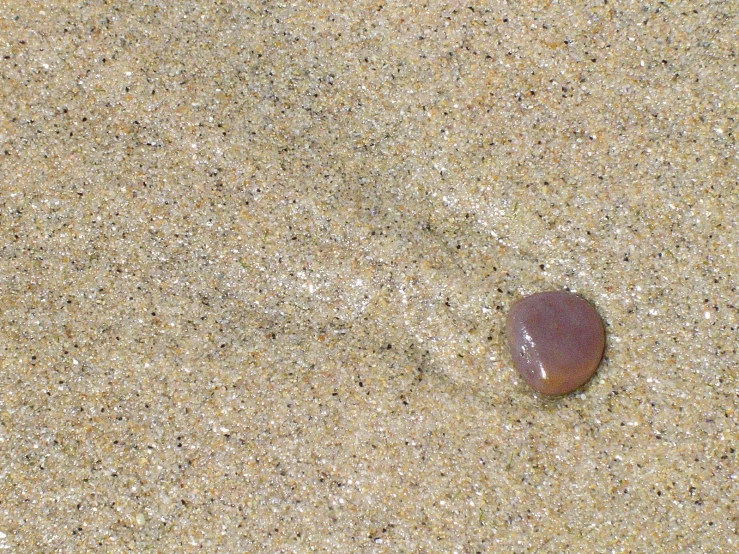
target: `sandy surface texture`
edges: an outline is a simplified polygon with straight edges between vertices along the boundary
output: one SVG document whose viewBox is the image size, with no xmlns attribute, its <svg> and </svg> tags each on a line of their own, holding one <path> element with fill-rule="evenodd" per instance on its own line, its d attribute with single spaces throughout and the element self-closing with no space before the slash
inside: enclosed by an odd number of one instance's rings
<svg viewBox="0 0 739 554">
<path fill-rule="evenodd" d="M 55 552 L 362 553 L 726 553 L 739 551 L 739 312 L 738 3 L 726 2 L 272 2 L 8 2 L 0 5 L 0 551 L 15 554 Z M 558 288 L 576 292 L 596 306 L 606 325 L 607 347 L 601 369 L 585 387 L 563 398 L 545 399 L 528 388 L 513 368 L 505 344 L 504 316 L 516 298 Z"/>
</svg>

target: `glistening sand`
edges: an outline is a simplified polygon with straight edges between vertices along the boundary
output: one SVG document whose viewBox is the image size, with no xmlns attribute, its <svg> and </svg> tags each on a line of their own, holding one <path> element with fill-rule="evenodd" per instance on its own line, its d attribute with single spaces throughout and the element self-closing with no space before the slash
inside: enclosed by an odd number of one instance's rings
<svg viewBox="0 0 739 554">
<path fill-rule="evenodd" d="M 10 0 L 0 10 L 0 546 L 13 554 L 47 552 L 471 553 L 480 552 L 734 552 L 739 541 L 739 412 L 737 280 L 739 208 L 736 133 L 738 111 L 737 10 L 735 2 L 603 3 L 339 3 L 135 2 L 42 4 Z M 505 352 L 503 324 L 514 297 L 566 287 L 594 302 L 607 325 L 607 356 L 596 378 L 576 396 L 545 402 L 522 384 Z"/>
</svg>

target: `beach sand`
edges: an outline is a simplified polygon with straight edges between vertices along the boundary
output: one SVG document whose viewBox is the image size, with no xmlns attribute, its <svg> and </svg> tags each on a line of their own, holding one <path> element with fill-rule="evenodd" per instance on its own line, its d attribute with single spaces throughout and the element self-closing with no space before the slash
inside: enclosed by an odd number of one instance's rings
<svg viewBox="0 0 739 554">
<path fill-rule="evenodd" d="M 739 550 L 739 418 L 737 253 L 739 213 L 737 3 L 588 3 L 202 2 L 37 3 L 9 1 L 0 11 L 0 548 L 8 552 L 506 553 L 734 552 Z M 504 340 L 504 317 L 515 300 L 533 292 L 567 289 L 594 304 L 607 326 L 605 361 L 589 384 L 564 398 L 543 398 L 527 387 L 513 368 Z"/>
</svg>

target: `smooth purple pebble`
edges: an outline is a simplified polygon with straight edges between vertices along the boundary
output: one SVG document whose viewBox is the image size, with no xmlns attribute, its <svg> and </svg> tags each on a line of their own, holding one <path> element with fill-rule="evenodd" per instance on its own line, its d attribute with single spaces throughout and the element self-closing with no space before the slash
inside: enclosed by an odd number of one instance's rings
<svg viewBox="0 0 739 554">
<path fill-rule="evenodd" d="M 561 290 L 531 295 L 515 302 L 508 315 L 506 329 L 507 340 L 514 365 L 526 382 L 538 392 L 549 395 L 559 395 L 571 392 L 587 382 L 595 372 L 601 361 L 605 346 L 605 331 L 601 318 L 589 302 L 576 295 Z"/>
</svg>

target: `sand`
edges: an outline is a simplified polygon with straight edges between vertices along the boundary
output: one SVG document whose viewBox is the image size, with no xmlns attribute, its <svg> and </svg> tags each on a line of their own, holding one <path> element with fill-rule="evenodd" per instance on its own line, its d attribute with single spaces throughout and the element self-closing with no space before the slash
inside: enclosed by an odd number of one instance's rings
<svg viewBox="0 0 739 554">
<path fill-rule="evenodd" d="M 35 3 L 10 0 L 0 9 L 0 549 L 8 552 L 505 553 L 736 552 L 739 548 L 739 305 L 737 289 L 739 203 L 737 13 L 736 2 L 584 3 L 185 2 Z M 514 300 L 536 291 L 568 289 L 593 302 L 606 323 L 607 350 L 598 374 L 574 395 L 548 400 L 529 390 L 513 368 L 504 342 L 504 317 Z"/>
</svg>

